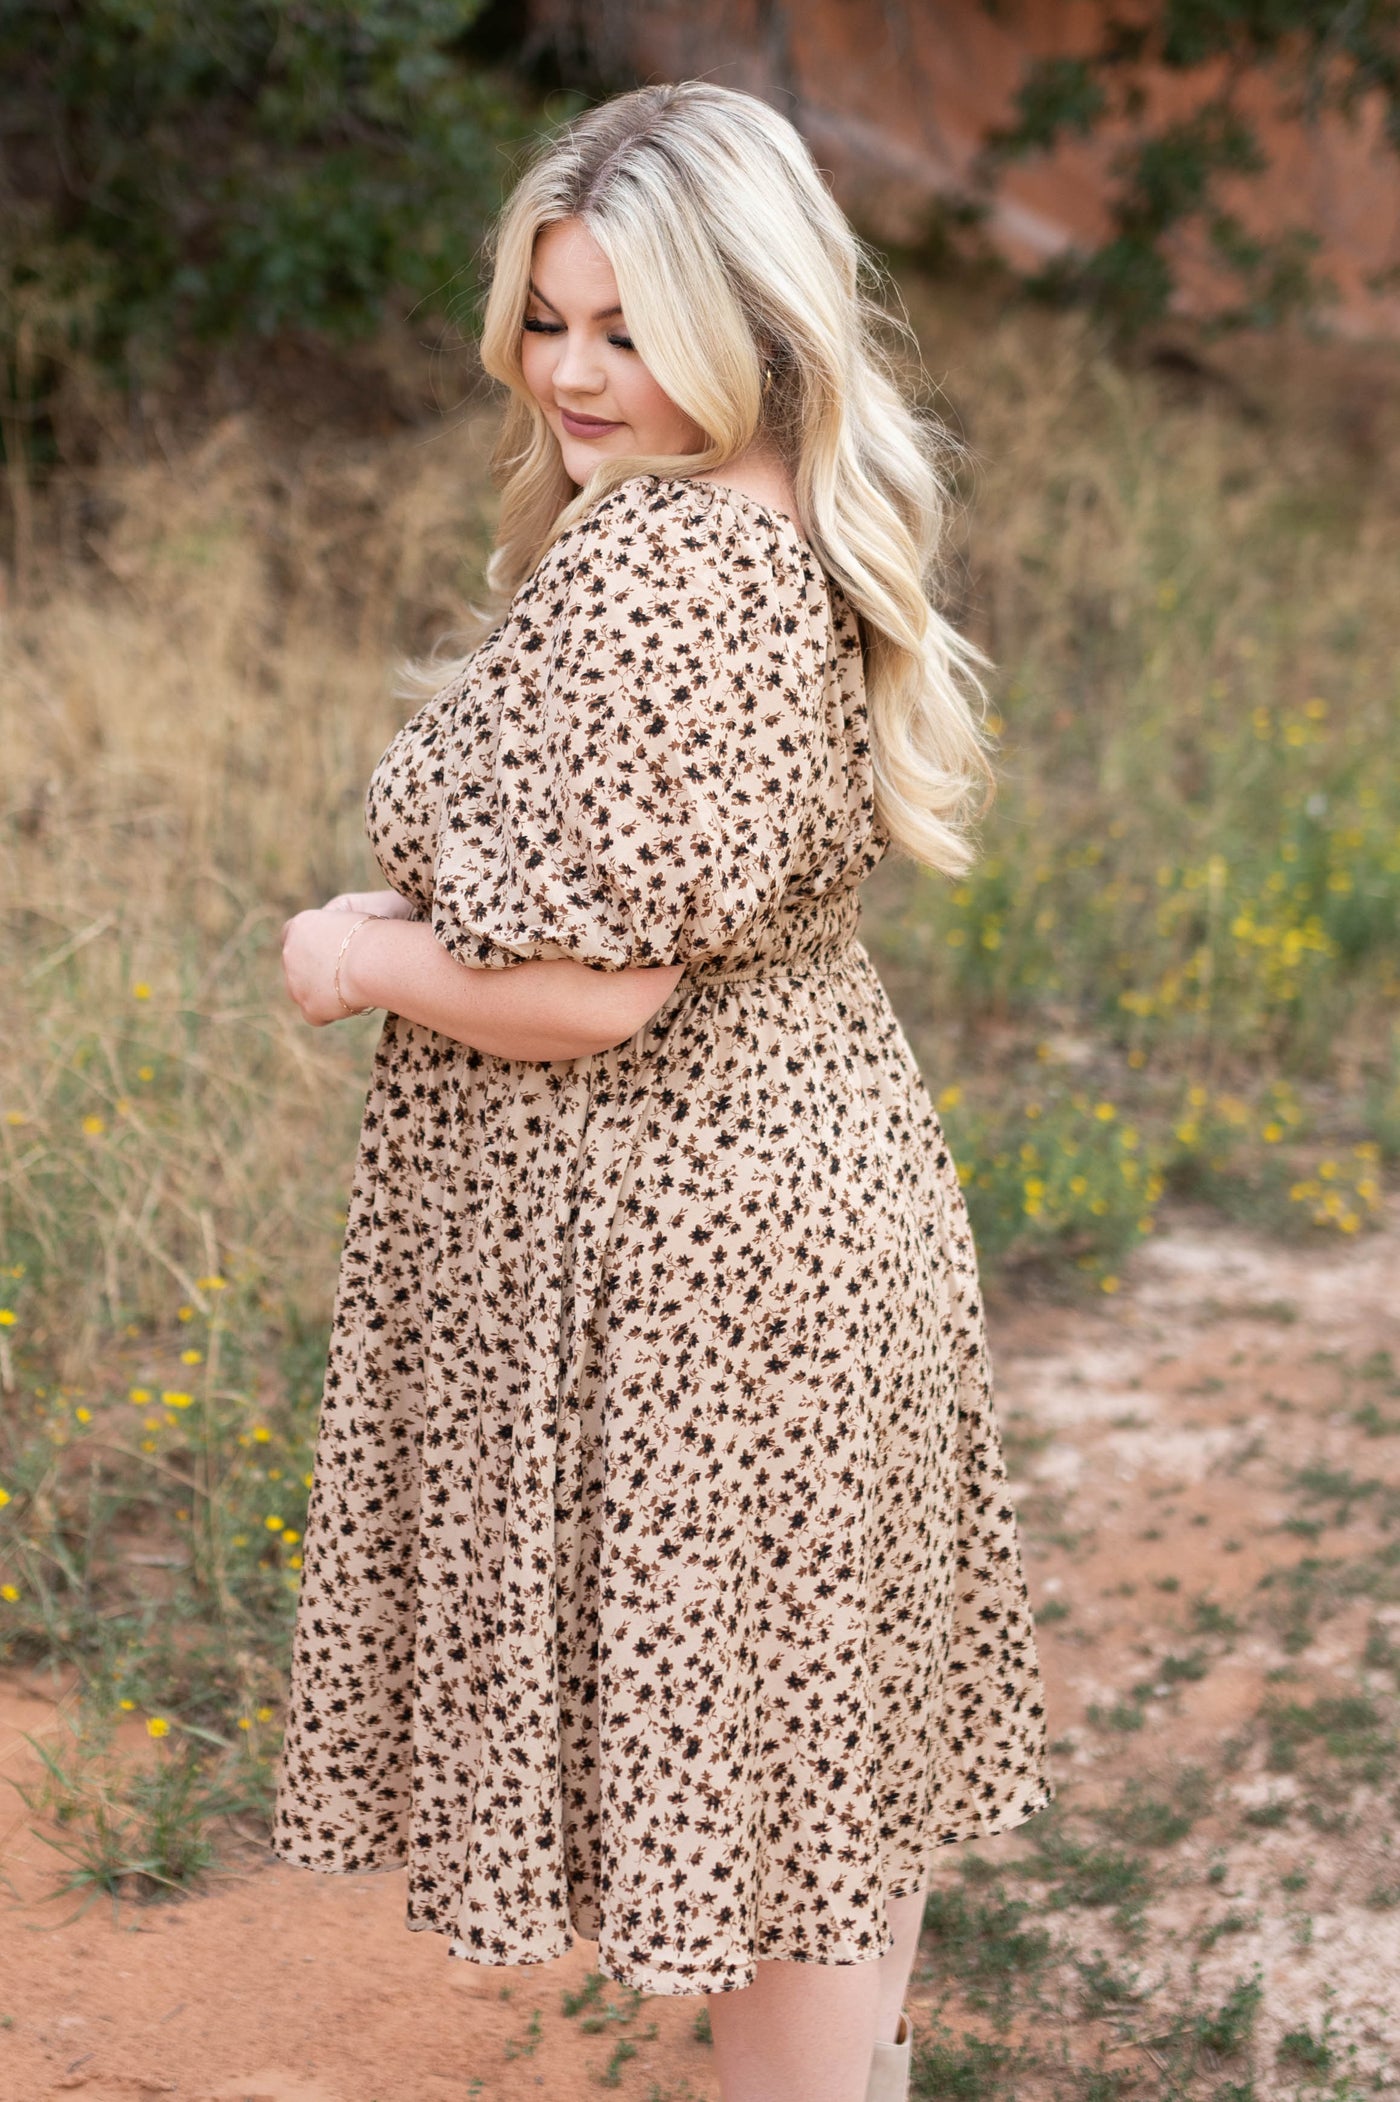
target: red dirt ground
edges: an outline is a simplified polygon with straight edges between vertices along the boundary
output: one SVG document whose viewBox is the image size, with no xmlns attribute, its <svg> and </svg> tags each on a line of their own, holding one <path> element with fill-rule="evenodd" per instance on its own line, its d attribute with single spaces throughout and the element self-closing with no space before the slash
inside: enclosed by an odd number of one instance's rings
<svg viewBox="0 0 1400 2102">
<path fill-rule="evenodd" d="M 1400 1365 L 1400 1213 L 1359 1242 L 1288 1251 L 1207 1219 L 1180 1216 L 1132 1259 L 1122 1291 L 1085 1309 L 1023 1302 L 990 1307 L 994 1357 L 1034 1596 L 1071 1607 L 1042 1633 L 1062 1805 L 1104 1802 L 1133 1777 L 1212 1768 L 1212 1798 L 1204 1821 L 1163 1860 L 1148 1946 L 1137 1953 L 1167 2000 L 1192 1964 L 1217 1999 L 1255 1960 L 1267 1967 L 1260 2041 L 1266 2060 L 1282 2030 L 1329 2008 L 1358 2074 L 1383 2087 L 1400 2077 L 1400 1909 L 1378 1908 L 1374 1892 L 1400 1872 L 1393 1809 L 1357 1815 L 1335 1831 L 1249 1827 L 1248 1806 L 1289 1792 L 1252 1749 L 1220 1763 L 1220 1745 L 1236 1733 L 1244 1743 L 1272 1681 L 1285 1675 L 1290 1699 L 1357 1679 L 1368 1618 L 1400 1633 L 1400 1606 L 1352 1598 L 1322 1614 L 1307 1648 L 1285 1653 L 1270 1622 L 1260 1576 L 1313 1556 L 1366 1551 L 1384 1537 L 1376 1491 L 1310 1540 L 1288 1529 L 1297 1468 L 1320 1463 L 1394 1481 L 1399 1438 L 1358 1428 L 1366 1364 L 1389 1351 Z M 0 2094 L 5 2102 L 129 2102 L 168 2093 L 186 2102 L 568 2102 L 595 2089 L 621 2036 L 637 2045 L 609 2085 L 630 2102 L 715 2102 L 712 2057 L 694 2031 L 699 1999 L 650 1999 L 630 2016 L 582 2034 L 560 2002 L 583 1983 L 595 1955 L 582 1942 L 561 1962 L 510 1972 L 451 1962 L 439 1938 L 402 1926 L 402 1875 L 323 1878 L 264 1861 L 250 1850 L 227 1855 L 225 1870 L 183 1902 L 114 1907 L 52 1892 L 54 1860 L 16 1797 L 0 1802 L 0 1846 L 10 1891 L 0 2002 Z M 1095 1725 L 1088 1708 L 1123 1699 L 1147 1658 L 1191 1644 L 1185 1601 L 1205 1593 L 1242 1619 L 1238 1640 L 1212 1647 L 1210 1670 L 1145 1696 L 1147 1721 L 1129 1737 Z M 62 1727 L 50 1681 L 13 1679 L 0 1690 L 0 1777 L 23 1778 L 35 1761 L 23 1734 L 52 1735 Z M 1056 1912 L 1055 1923 L 1085 1950 L 1104 1939 L 1104 1916 Z M 911 2002 L 917 2025 L 948 2006 L 931 1970 L 923 1972 Z M 1088 2063 L 1088 2016 L 1070 2000 L 1060 2018 L 1079 2063 Z M 1149 2077 L 1151 2028 L 1107 2047 Z M 1279 1874 L 1305 1857 L 1311 1878 L 1305 1901 L 1280 1896 Z M 1244 1923 L 1211 1940 L 1207 1928 L 1229 1900 Z M 1014 1834 L 984 1850 L 1003 1866 L 1019 1843 Z M 1258 2077 L 1259 2098 L 1293 2091 Z M 629 1994 L 606 1989 L 620 2017 Z"/>
</svg>

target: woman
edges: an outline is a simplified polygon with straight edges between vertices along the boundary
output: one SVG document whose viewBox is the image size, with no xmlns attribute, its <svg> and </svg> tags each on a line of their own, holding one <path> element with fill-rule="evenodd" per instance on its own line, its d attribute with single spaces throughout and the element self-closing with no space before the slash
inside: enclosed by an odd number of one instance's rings
<svg viewBox="0 0 1400 2102">
<path fill-rule="evenodd" d="M 973 1246 L 956 1173 L 908 1046 L 856 931 L 860 884 L 894 843 L 949 874 L 967 867 L 966 806 L 989 772 L 974 708 L 976 657 L 928 603 L 940 491 L 926 435 L 877 358 L 854 238 L 791 126 L 756 99 L 691 82 L 606 102 L 544 148 L 503 213 L 482 342 L 485 367 L 508 389 L 493 584 L 500 622 L 396 736 L 370 781 L 366 821 L 390 891 L 340 897 L 285 924 L 286 982 L 309 1023 L 384 1007 L 345 1237 L 309 1517 L 275 1848 L 285 1860 L 330 1871 L 409 1863 L 408 1920 L 480 1964 L 539 1963 L 588 1935 L 604 1972 L 647 1993 L 708 1994 L 724 2102 L 861 2102 L 905 2093 L 910 2042 L 902 2006 L 936 1848 L 1017 1825 L 1047 1802 L 1040 1678 L 995 1421 Z"/>
</svg>

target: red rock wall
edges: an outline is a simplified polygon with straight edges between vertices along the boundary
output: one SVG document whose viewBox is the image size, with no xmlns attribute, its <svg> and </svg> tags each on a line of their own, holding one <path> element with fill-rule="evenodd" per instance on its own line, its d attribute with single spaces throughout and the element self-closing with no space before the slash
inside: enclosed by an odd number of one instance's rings
<svg viewBox="0 0 1400 2102">
<path fill-rule="evenodd" d="M 1110 10 L 1098 0 L 1006 0 L 994 15 L 981 0 L 526 0 L 534 38 L 568 53 L 585 53 L 611 77 L 670 80 L 701 76 L 762 95 L 795 119 L 846 204 L 880 239 L 916 238 L 937 198 L 962 189 L 973 156 L 989 127 L 1009 120 L 1014 91 L 1031 58 L 1092 51 Z M 1400 337 L 1400 157 L 1384 143 L 1378 98 L 1351 123 L 1333 114 L 1306 125 L 1285 114 L 1279 82 L 1262 70 L 1244 82 L 1243 100 L 1272 164 L 1262 177 L 1221 187 L 1220 195 L 1250 231 L 1269 237 L 1301 224 L 1322 237 L 1318 266 L 1335 281 L 1340 297 L 1325 319 L 1345 334 Z M 1016 267 L 1030 267 L 1069 245 L 1097 242 L 1105 231 L 1104 197 L 1111 157 L 1127 135 L 1120 125 L 1008 170 L 988 228 L 996 245 Z M 1228 295 L 1199 241 L 1187 234 L 1176 253 L 1180 310 L 1207 314 Z M 1187 75 L 1160 72 L 1149 80 L 1145 121 L 1187 113 L 1218 85 L 1214 68 Z M 1389 287 L 1367 282 L 1385 271 L 1395 275 Z"/>
</svg>

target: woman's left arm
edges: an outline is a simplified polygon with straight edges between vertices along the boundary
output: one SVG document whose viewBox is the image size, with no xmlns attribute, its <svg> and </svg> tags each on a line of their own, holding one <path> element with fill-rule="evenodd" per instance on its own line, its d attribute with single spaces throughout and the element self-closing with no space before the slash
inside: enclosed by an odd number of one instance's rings
<svg viewBox="0 0 1400 2102">
<path fill-rule="evenodd" d="M 458 962 L 439 941 L 428 922 L 372 917 L 357 928 L 340 964 L 340 986 L 351 1007 L 381 1007 L 475 1049 L 509 1059 L 544 1062 L 592 1055 L 626 1041 L 657 1012 L 683 973 L 683 963 L 604 970 L 567 958 L 529 960 L 503 968 L 478 968 Z M 316 908 L 299 913 L 284 923 L 282 961 L 288 991 L 309 1023 L 319 1027 L 344 1017 L 333 984 L 335 962 L 348 927 L 354 924 L 343 909 Z"/>
</svg>

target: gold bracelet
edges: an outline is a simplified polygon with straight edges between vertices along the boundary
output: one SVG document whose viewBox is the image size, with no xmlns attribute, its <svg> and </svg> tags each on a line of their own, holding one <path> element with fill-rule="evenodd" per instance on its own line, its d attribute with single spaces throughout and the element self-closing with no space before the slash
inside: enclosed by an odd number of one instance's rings
<svg viewBox="0 0 1400 2102">
<path fill-rule="evenodd" d="M 350 1006 L 346 1001 L 340 985 L 340 967 L 351 938 L 369 918 L 383 918 L 379 914 L 365 913 L 352 925 L 343 938 L 336 958 L 333 975 L 333 988 L 346 1016 L 362 1014 L 371 1011 L 372 1004 L 358 1008 Z"/>
</svg>

